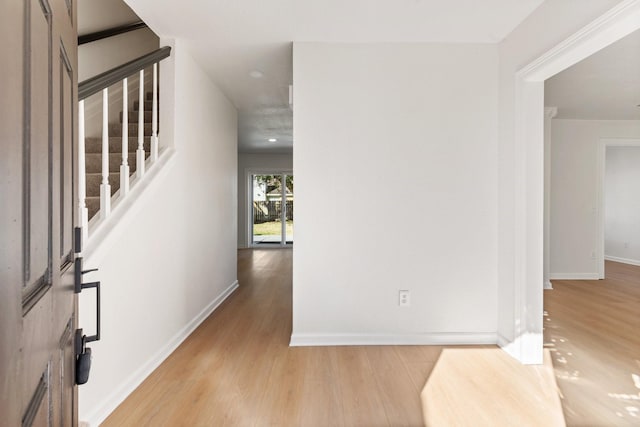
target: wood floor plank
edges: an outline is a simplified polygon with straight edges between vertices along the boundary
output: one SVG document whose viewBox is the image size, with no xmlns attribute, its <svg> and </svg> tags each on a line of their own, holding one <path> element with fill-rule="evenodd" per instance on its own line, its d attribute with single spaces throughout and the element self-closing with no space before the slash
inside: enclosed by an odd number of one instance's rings
<svg viewBox="0 0 640 427">
<path fill-rule="evenodd" d="M 342 393 L 340 385 L 341 380 L 337 364 L 335 348 L 329 347 L 306 348 L 308 352 L 307 365 L 305 371 L 302 392 L 303 409 L 299 415 L 297 426 L 345 426 Z"/>
<path fill-rule="evenodd" d="M 338 426 L 422 426 L 423 415 L 419 401 L 421 391 L 447 346 L 323 347 L 289 348 L 292 310 L 292 285 L 291 280 L 292 250 L 261 249 L 257 250 L 240 250 L 238 256 L 238 279 L 241 286 L 208 318 L 112 413 L 102 426 L 292 426 L 315 427 Z M 458 350 L 479 350 L 496 347 L 484 346 L 469 347 L 458 346 Z M 614 304 L 624 304 L 624 293 L 614 295 Z M 457 381 L 461 388 L 470 382 L 462 378 Z M 502 394 L 505 390 L 497 389 L 483 392 Z M 618 281 L 627 283 L 625 277 L 618 277 Z M 632 345 L 625 352 L 632 353 Z"/>
<path fill-rule="evenodd" d="M 553 290 L 545 291 L 545 346 L 551 351 L 557 382 L 563 397 L 562 401 L 566 420 L 568 426 L 640 426 L 640 267 L 606 261 L 606 280 L 593 281 L 553 280 Z"/>
<path fill-rule="evenodd" d="M 384 397 L 380 393 L 374 377 L 375 373 L 365 353 L 366 347 L 341 347 L 336 349 L 335 355 L 338 365 L 341 391 L 343 402 L 344 423 L 349 426 L 385 426 L 392 425 L 387 418 L 383 405 Z"/>
<path fill-rule="evenodd" d="M 396 349 L 392 347 L 371 346 L 366 348 L 365 353 L 370 363 L 375 369 L 373 375 L 378 388 L 378 392 L 382 397 L 382 402 L 389 424 L 395 426 L 418 426 L 422 424 L 421 403 L 419 394 L 420 390 L 416 389 L 411 377 L 407 371 L 403 361 L 398 355 Z M 405 396 L 405 399 L 397 399 L 396 396 Z M 422 386 L 427 382 L 425 377 Z"/>
<path fill-rule="evenodd" d="M 422 394 L 425 424 L 437 426 L 484 427 L 508 427 L 512 426 L 527 427 L 561 427 L 565 426 L 560 400 L 558 396 L 550 357 L 547 350 L 544 365 L 522 365 L 498 347 L 479 347 L 461 347 L 444 349 L 429 378 Z"/>
</svg>

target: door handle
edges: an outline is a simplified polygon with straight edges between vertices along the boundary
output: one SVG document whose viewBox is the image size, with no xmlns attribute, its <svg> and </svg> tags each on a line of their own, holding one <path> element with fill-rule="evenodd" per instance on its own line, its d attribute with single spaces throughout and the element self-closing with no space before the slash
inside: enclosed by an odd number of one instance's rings
<svg viewBox="0 0 640 427">
<path fill-rule="evenodd" d="M 79 293 L 85 289 L 96 289 L 96 334 L 91 336 L 86 337 L 86 342 L 91 342 L 100 340 L 101 322 L 101 304 L 100 285 L 100 281 L 96 281 L 84 283 L 82 281 L 82 276 L 87 273 L 97 271 L 98 269 L 83 270 L 83 257 L 78 257 L 75 261 L 75 275 L 76 279 L 75 284 L 75 293 Z"/>
<path fill-rule="evenodd" d="M 80 385 L 85 384 L 88 380 L 91 367 L 91 348 L 85 346 L 87 343 L 100 340 L 101 324 L 101 310 L 100 287 L 100 281 L 96 281 L 84 283 L 82 281 L 82 276 L 87 273 L 98 270 L 97 269 L 83 270 L 83 261 L 82 257 L 77 257 L 75 261 L 75 293 L 79 293 L 85 289 L 96 289 L 96 334 L 88 336 L 84 334 L 82 329 L 77 329 L 75 337 L 76 371 L 76 384 Z"/>
<path fill-rule="evenodd" d="M 97 268 L 86 270 L 83 269 L 83 258 L 77 255 L 74 262 L 74 293 L 78 294 L 85 289 L 96 289 L 96 334 L 90 336 L 84 335 L 82 329 L 76 329 L 75 334 L 75 354 L 76 358 L 75 381 L 78 385 L 84 384 L 88 381 L 91 365 L 91 348 L 86 347 L 87 343 L 100 340 L 101 324 L 101 306 L 100 281 L 96 281 L 83 283 L 83 275 L 91 272 L 98 271 Z M 81 252 L 80 228 L 76 228 L 76 254 Z"/>
</svg>

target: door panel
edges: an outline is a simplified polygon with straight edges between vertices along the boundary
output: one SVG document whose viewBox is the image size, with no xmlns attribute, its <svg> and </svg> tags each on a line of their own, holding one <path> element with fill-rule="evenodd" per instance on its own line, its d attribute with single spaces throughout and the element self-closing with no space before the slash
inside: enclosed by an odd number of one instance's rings
<svg viewBox="0 0 640 427">
<path fill-rule="evenodd" d="M 1 1 L 0 6 L 0 39 L 4 41 L 0 46 L 0 57 L 14 60 L 0 60 L 0 94 L 0 141 L 2 152 L 0 159 L 2 178 L 0 182 L 0 237 L 0 260 L 1 264 L 0 275 L 0 376 L 3 380 L 0 390 L 0 411 L 3 415 L 3 421 L 10 426 L 20 425 L 22 404 L 18 393 L 12 387 L 18 384 L 18 373 L 16 368 L 20 362 L 20 353 L 19 348 L 22 330 L 20 320 L 22 316 L 23 251 L 23 208 L 22 204 L 23 182 L 22 166 L 23 158 L 22 130 L 23 70 L 22 58 L 23 54 L 23 3 L 19 1 Z"/>
<path fill-rule="evenodd" d="M 25 67 L 24 76 L 29 82 L 25 89 L 24 137 L 23 141 L 26 160 L 24 164 L 24 205 L 25 241 L 24 245 L 25 263 L 24 271 L 26 291 L 25 296 L 25 304 L 30 305 L 34 292 L 41 296 L 40 288 L 50 285 L 50 278 L 48 273 L 50 245 L 50 209 L 49 192 L 50 164 L 49 152 L 51 141 L 50 123 L 51 113 L 50 49 L 51 39 L 50 11 L 46 0 L 26 0 L 25 6 L 27 17 L 26 35 L 30 53 L 24 56 Z"/>
<path fill-rule="evenodd" d="M 73 68 L 68 57 L 64 43 L 61 42 L 60 51 L 60 63 L 59 70 L 60 87 L 59 127 L 59 137 L 61 141 L 71 141 L 71 144 L 60 144 L 58 168 L 59 167 L 57 182 L 59 186 L 60 204 L 60 238 L 59 267 L 64 268 L 66 264 L 73 261 L 73 248 L 72 244 L 73 238 L 73 219 L 73 193 L 67 189 L 65 183 L 73 182 L 73 156 L 72 147 L 76 145 L 73 137 L 75 126 L 74 119 L 74 99 Z"/>
<path fill-rule="evenodd" d="M 75 323 L 73 318 L 71 318 L 60 341 L 59 364 L 59 371 L 57 371 L 58 378 L 60 382 L 59 404 L 60 412 L 60 426 L 65 426 L 74 425 L 75 415 L 73 409 L 74 395 L 67 392 L 73 389 L 75 380 L 74 373 L 75 368 L 74 363 L 75 359 L 74 348 L 74 339 Z"/>
<path fill-rule="evenodd" d="M 51 421 L 50 413 L 51 401 L 51 396 L 49 384 L 50 379 L 48 365 L 47 369 L 43 372 L 26 409 L 22 421 L 22 426 L 41 426 L 50 425 Z"/>
<path fill-rule="evenodd" d="M 77 103 L 77 34 L 75 28 L 73 2 L 66 0 L 6 0 L 0 3 L 0 53 L 4 59 L 0 63 L 0 141 L 2 145 L 0 192 L 0 232 L 2 243 L 0 250 L 0 424 L 10 426 L 77 426 L 77 397 L 74 382 L 74 333 L 76 325 L 77 300 L 73 290 L 73 236 L 74 214 L 73 179 L 76 175 L 74 157 L 76 107 Z"/>
</svg>

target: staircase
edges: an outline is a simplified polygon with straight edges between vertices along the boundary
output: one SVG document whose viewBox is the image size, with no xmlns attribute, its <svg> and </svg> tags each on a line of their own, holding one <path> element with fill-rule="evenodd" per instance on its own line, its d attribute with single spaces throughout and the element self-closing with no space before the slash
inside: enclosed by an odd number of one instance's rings
<svg viewBox="0 0 640 427">
<path fill-rule="evenodd" d="M 98 137 L 86 137 L 85 142 L 86 182 L 86 203 L 89 219 L 93 218 L 98 212 L 100 208 L 100 187 L 102 180 L 102 139 Z M 122 163 L 122 126 L 123 112 L 120 112 L 120 123 L 109 123 L 109 135 L 120 135 L 109 137 L 109 181 L 112 197 L 120 189 L 120 167 Z M 138 147 L 138 121 L 139 101 L 135 100 L 133 104 L 133 110 L 128 112 L 128 153 L 127 160 L 131 176 L 137 169 L 137 160 L 136 151 Z M 146 92 L 144 107 L 144 142 L 145 160 L 150 156 L 150 137 L 152 133 L 152 92 Z"/>
</svg>

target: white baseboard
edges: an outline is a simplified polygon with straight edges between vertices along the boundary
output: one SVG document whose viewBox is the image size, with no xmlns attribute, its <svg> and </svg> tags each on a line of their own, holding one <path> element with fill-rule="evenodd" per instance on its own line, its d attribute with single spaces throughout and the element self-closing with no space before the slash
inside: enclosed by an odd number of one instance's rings
<svg viewBox="0 0 640 427">
<path fill-rule="evenodd" d="M 550 273 L 550 280 L 599 280 L 600 278 L 598 273 Z"/>
<path fill-rule="evenodd" d="M 509 341 L 502 337 L 500 338 L 503 340 L 500 346 L 506 353 L 524 365 L 539 365 L 543 363 L 543 351 L 544 347 L 543 342 L 543 337 L 542 333 L 537 334 L 529 333 L 518 335 L 513 341 Z"/>
<path fill-rule="evenodd" d="M 364 345 L 434 345 L 497 344 L 496 332 L 469 332 L 467 333 L 435 333 L 413 334 L 296 334 L 292 334 L 290 344 L 291 347 L 306 346 L 341 346 Z"/>
<path fill-rule="evenodd" d="M 498 345 L 509 355 L 523 364 L 528 365 L 539 365 L 543 363 L 543 333 L 534 334 L 530 333 L 525 333 L 512 340 L 510 340 L 501 334 L 497 334 Z"/>
<path fill-rule="evenodd" d="M 239 287 L 237 280 L 212 301 L 186 325 L 176 334 L 143 365 L 134 372 L 119 388 L 115 390 L 102 401 L 95 409 L 85 416 L 81 414 L 81 418 L 85 418 L 81 422 L 90 427 L 97 427 L 144 381 L 201 323 L 227 298 Z"/>
<path fill-rule="evenodd" d="M 605 255 L 604 258 L 605 260 L 617 262 L 631 265 L 640 266 L 640 261 L 636 260 L 618 257 Z"/>
<path fill-rule="evenodd" d="M 496 339 L 497 345 L 501 347 L 505 347 L 509 345 L 511 342 L 510 340 L 505 337 L 501 333 L 497 333 L 496 335 Z"/>
<path fill-rule="evenodd" d="M 519 360 L 521 356 L 520 353 L 519 343 L 514 340 L 510 340 L 500 333 L 497 333 L 497 345 L 501 348 L 508 354 L 515 359 Z"/>
<path fill-rule="evenodd" d="M 553 289 L 552 284 L 550 280 L 545 280 L 543 284 L 543 289 L 547 290 L 551 290 Z"/>
</svg>

